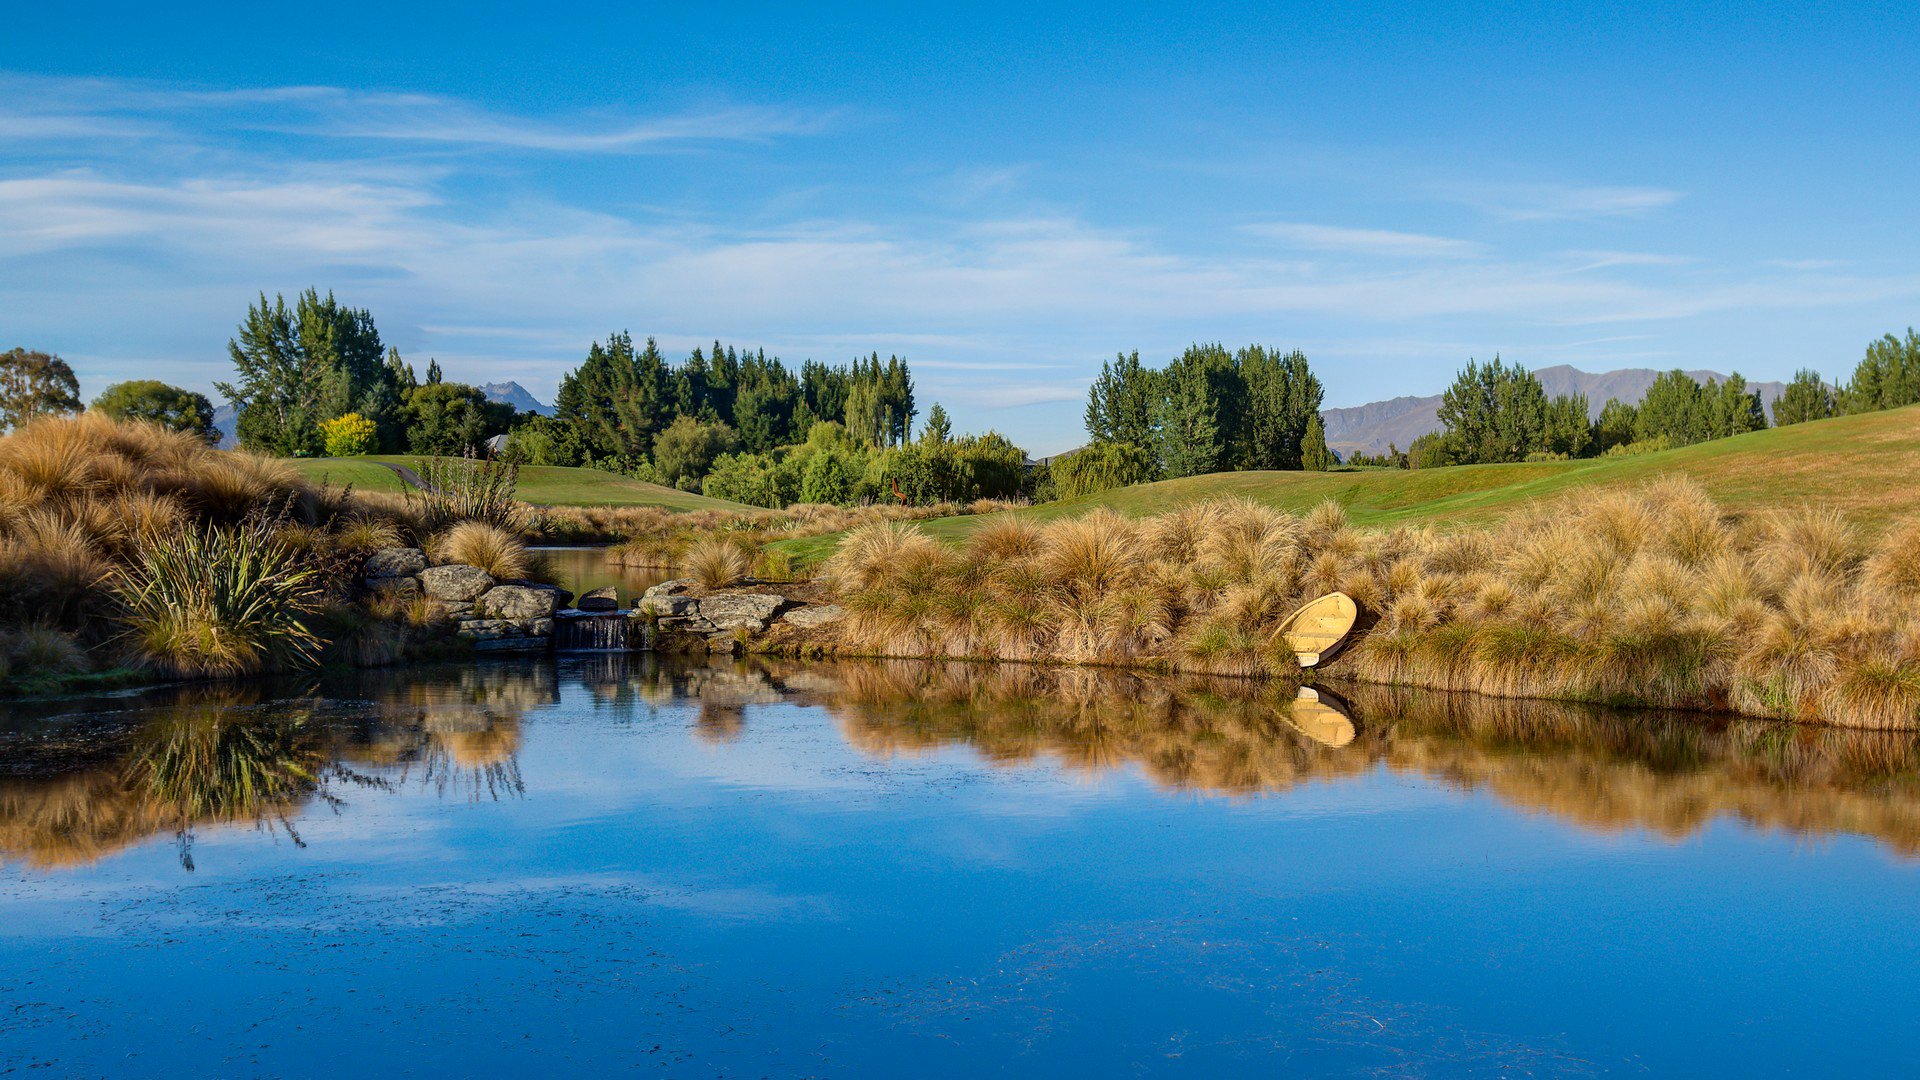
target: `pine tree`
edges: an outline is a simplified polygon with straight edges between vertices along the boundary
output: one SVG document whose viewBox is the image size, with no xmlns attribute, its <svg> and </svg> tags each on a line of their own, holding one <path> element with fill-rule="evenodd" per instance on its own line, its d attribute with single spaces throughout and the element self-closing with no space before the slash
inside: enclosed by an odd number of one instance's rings
<svg viewBox="0 0 1920 1080">
<path fill-rule="evenodd" d="M 1836 410 L 1835 395 L 1817 372 L 1809 369 L 1800 369 L 1772 405 L 1773 419 L 1776 426 L 1784 426 L 1834 416 Z"/>
<path fill-rule="evenodd" d="M 1156 451 L 1162 476 L 1173 478 L 1211 473 L 1220 467 L 1222 448 L 1219 422 L 1205 367 L 1191 365 L 1170 367 L 1162 381 L 1163 394 L 1157 405 L 1154 422 L 1157 442 Z"/>
<path fill-rule="evenodd" d="M 1308 471 L 1327 471 L 1333 468 L 1336 463 L 1333 455 L 1326 443 L 1323 422 L 1317 413 L 1309 419 L 1302 441 L 1302 468 Z"/>
<path fill-rule="evenodd" d="M 952 426 L 946 410 L 937 401 L 930 409 L 920 437 L 921 444 L 936 446 L 945 445 L 952 439 Z"/>
</svg>

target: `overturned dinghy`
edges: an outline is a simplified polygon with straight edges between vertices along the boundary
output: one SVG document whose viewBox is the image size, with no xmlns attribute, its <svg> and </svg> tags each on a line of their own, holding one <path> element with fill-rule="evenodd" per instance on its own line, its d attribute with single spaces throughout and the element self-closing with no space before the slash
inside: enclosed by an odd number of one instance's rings
<svg viewBox="0 0 1920 1080">
<path fill-rule="evenodd" d="M 1315 741 L 1333 748 L 1343 747 L 1352 742 L 1356 734 L 1356 729 L 1347 711 L 1346 703 L 1332 693 L 1311 686 L 1303 686 L 1298 689 L 1289 720 L 1296 729 Z"/>
<path fill-rule="evenodd" d="M 1280 625 L 1279 632 L 1296 655 L 1301 668 L 1311 668 L 1330 658 L 1344 646 L 1352 634 L 1358 615 L 1357 603 L 1345 593 L 1335 592 L 1307 602 L 1290 614 Z"/>
</svg>

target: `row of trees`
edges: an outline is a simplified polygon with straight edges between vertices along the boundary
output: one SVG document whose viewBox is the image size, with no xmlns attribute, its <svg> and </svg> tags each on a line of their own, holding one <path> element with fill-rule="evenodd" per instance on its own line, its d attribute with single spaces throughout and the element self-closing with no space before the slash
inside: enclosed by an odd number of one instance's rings
<svg viewBox="0 0 1920 1080">
<path fill-rule="evenodd" d="M 1768 420 L 1760 398 L 1736 372 L 1723 383 L 1710 380 L 1703 385 L 1678 369 L 1658 375 L 1638 406 L 1611 399 L 1592 420 L 1585 395 L 1547 396 L 1538 378 L 1517 364 L 1506 364 L 1497 357 L 1485 365 L 1472 360 L 1444 393 L 1438 412 L 1444 430 L 1417 438 L 1402 459 L 1395 450 L 1386 463 L 1420 468 L 1444 465 L 1498 463 L 1573 457 L 1684 445 L 1765 428 Z"/>
<path fill-rule="evenodd" d="M 1058 462 L 1054 480 L 1072 488 L 1119 479 L 1127 483 L 1241 469 L 1320 469 L 1332 465 L 1318 411 L 1324 391 L 1301 352 L 1281 353 L 1256 344 L 1233 352 L 1217 343 L 1192 346 L 1161 370 L 1143 366 L 1137 351 L 1104 364 L 1090 391 L 1084 420 L 1094 445 Z"/>
<path fill-rule="evenodd" d="M 1800 369 L 1773 405 L 1775 424 L 1784 425 L 1833 416 L 1877 411 L 1920 403 L 1920 333 L 1909 327 L 1904 338 L 1889 334 L 1870 344 L 1848 382 L 1836 388 L 1828 385 L 1816 370 Z"/>
<path fill-rule="evenodd" d="M 747 351 L 715 342 L 710 353 L 696 348 L 684 363 L 670 364 L 652 338 L 637 350 L 630 335 L 620 332 L 592 345 L 584 362 L 562 380 L 556 402 L 556 417 L 545 423 L 533 422 L 525 437 L 529 453 L 551 464 L 596 464 L 630 471 L 656 459 L 659 439 L 679 424 L 678 441 L 693 437 L 686 422 L 714 429 L 699 439 L 756 454 L 803 440 L 818 421 L 839 421 L 853 437 L 880 447 L 906 443 L 916 411 L 911 371 L 898 356 L 881 361 L 877 354 L 841 367 L 808 360 L 797 373 L 761 350 Z"/>
<path fill-rule="evenodd" d="M 759 452 L 720 454 L 705 479 L 704 490 L 708 495 L 761 506 L 779 507 L 802 501 L 840 504 L 899 501 L 917 504 L 985 498 L 1009 499 L 1029 492 L 1025 452 L 997 432 L 955 438 L 943 408 L 935 404 L 917 440 L 884 446 L 833 421 L 816 422 L 802 444 Z"/>
</svg>

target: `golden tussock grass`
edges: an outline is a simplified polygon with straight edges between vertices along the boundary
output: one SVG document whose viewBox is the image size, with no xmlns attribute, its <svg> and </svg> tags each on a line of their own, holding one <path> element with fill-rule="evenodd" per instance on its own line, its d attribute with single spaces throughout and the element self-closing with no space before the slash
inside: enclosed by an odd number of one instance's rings
<svg viewBox="0 0 1920 1080">
<path fill-rule="evenodd" d="M 1129 518 L 1105 511 L 1039 525 L 1002 518 L 947 548 L 906 522 L 875 523 L 853 530 L 825 567 L 825 576 L 852 614 L 836 631 L 848 652 L 1147 666 L 1223 674 L 1294 676 L 1298 671 L 1276 632 L 1288 612 L 1309 598 L 1338 590 L 1353 596 L 1363 608 L 1361 635 L 1327 670 L 1359 680 L 1501 695 L 1713 710 L 1868 727 L 1920 728 L 1920 521 L 1900 524 L 1871 546 L 1838 514 L 1810 506 L 1740 516 L 1722 511 L 1699 487 L 1680 479 L 1529 507 L 1495 528 L 1454 534 L 1428 529 L 1360 530 L 1331 502 L 1300 516 L 1230 499 L 1190 504 L 1154 518 Z"/>
<path fill-rule="evenodd" d="M 516 536 L 494 525 L 479 521 L 467 521 L 456 525 L 434 537 L 429 544 L 429 551 L 437 562 L 457 563 L 478 567 L 497 580 L 525 579 L 534 570 L 534 562 L 524 543 Z"/>
<path fill-rule="evenodd" d="M 703 539 L 693 544 L 682 557 L 682 570 L 708 588 L 720 588 L 734 583 L 745 577 L 751 569 L 752 561 L 750 554 L 737 543 L 725 538 L 716 536 Z"/>
</svg>

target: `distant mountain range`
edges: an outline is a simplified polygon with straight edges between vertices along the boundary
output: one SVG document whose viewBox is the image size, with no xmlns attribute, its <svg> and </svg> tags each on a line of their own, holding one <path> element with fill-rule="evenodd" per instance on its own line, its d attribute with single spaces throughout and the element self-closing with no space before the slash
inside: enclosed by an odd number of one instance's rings
<svg viewBox="0 0 1920 1080">
<path fill-rule="evenodd" d="M 1322 415 L 1328 446 L 1343 457 L 1358 451 L 1374 454 L 1387 452 L 1390 444 L 1404 450 L 1418 437 L 1442 429 L 1437 414 L 1442 395 L 1421 397 L 1403 396 L 1353 407 L 1322 410 Z M 1585 393 L 1590 415 L 1596 418 L 1609 399 L 1637 404 L 1661 372 L 1653 369 L 1626 369 L 1591 374 L 1563 364 L 1533 371 L 1549 397 Z M 1781 382 L 1748 383 L 1770 411 L 1773 400 L 1785 389 Z M 1702 384 L 1709 379 L 1724 382 L 1726 375 L 1704 370 L 1686 373 Z"/>
<path fill-rule="evenodd" d="M 487 383 L 480 388 L 485 397 L 492 402 L 510 404 L 517 410 L 547 416 L 555 416 L 555 408 L 542 403 L 516 382 Z M 238 445 L 236 433 L 239 410 L 231 404 L 223 404 L 215 408 L 213 419 L 215 428 L 221 433 L 220 447 L 230 449 Z"/>
</svg>

